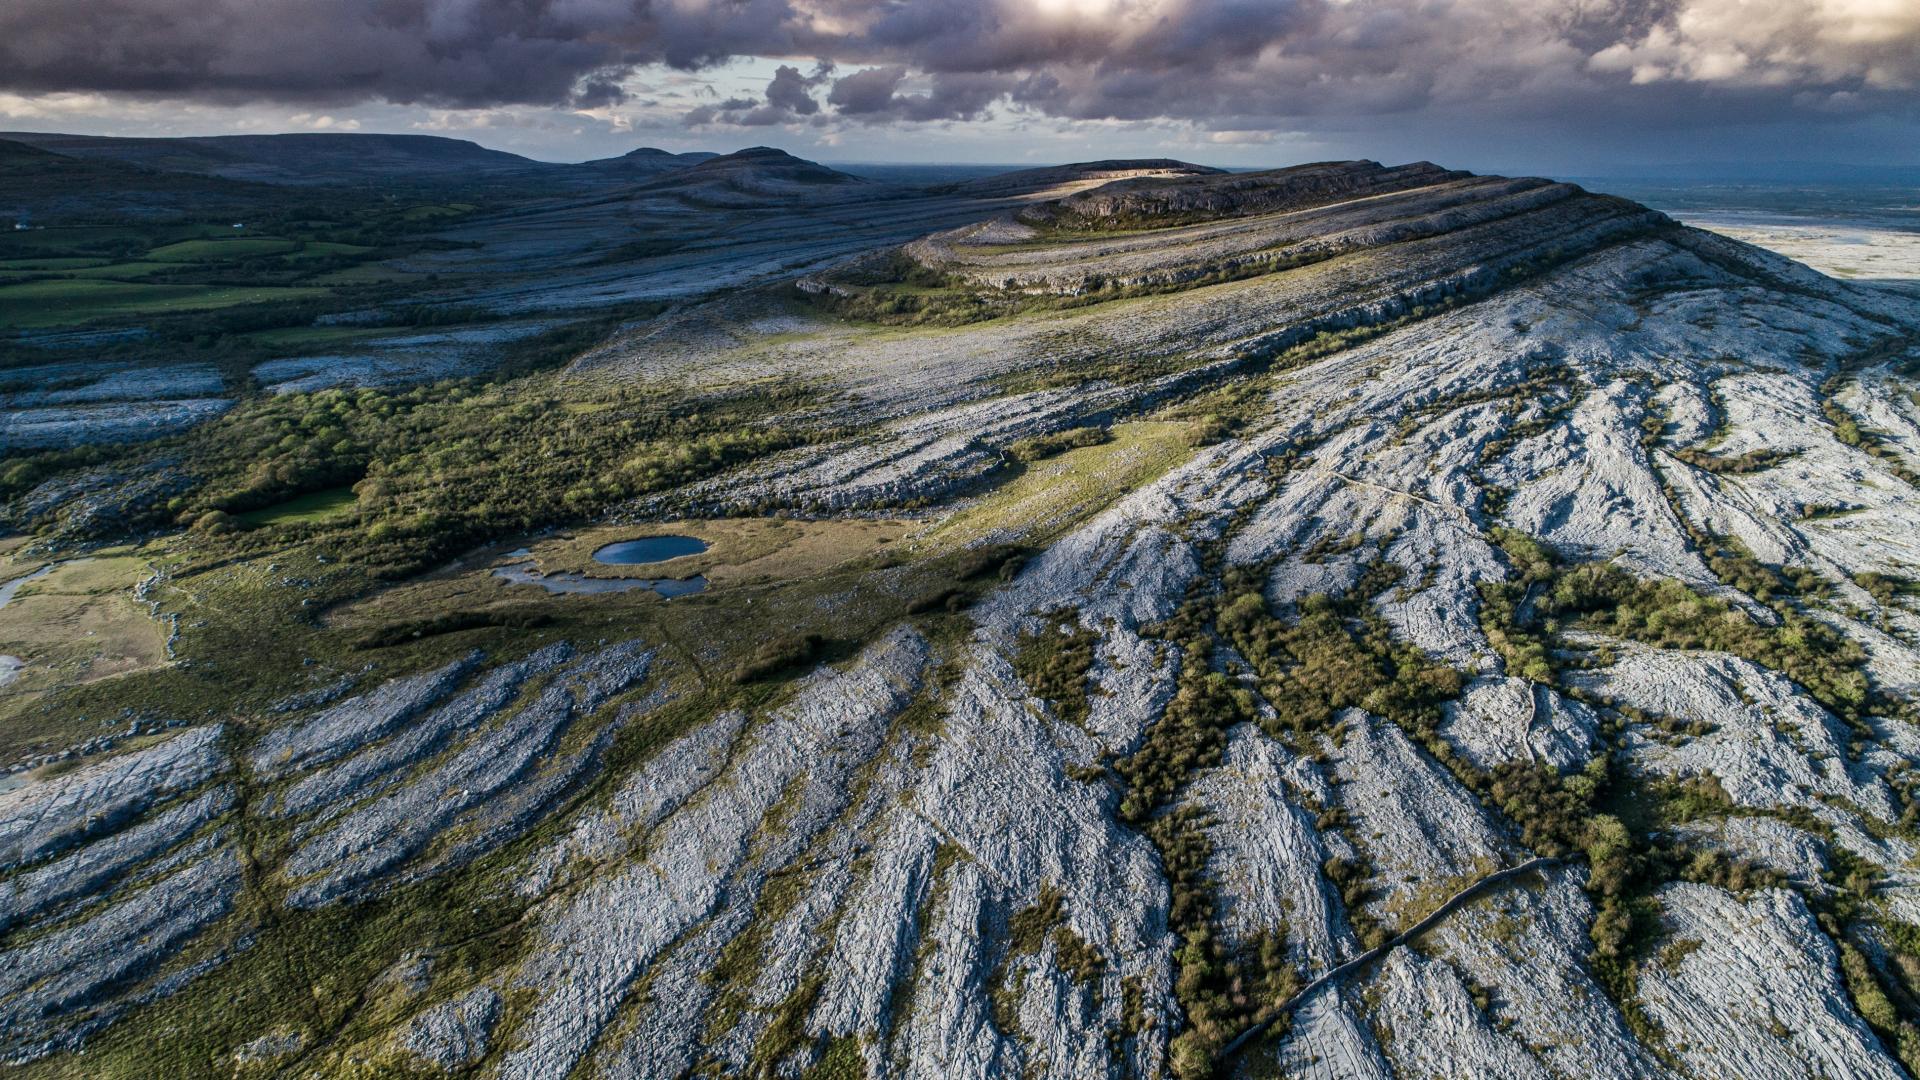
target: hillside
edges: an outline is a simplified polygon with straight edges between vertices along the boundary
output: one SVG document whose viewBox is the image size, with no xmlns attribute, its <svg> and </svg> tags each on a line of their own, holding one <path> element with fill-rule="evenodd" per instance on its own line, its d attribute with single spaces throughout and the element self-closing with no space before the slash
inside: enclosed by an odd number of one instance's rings
<svg viewBox="0 0 1920 1080">
<path fill-rule="evenodd" d="M 1164 223 L 1301 209 L 1422 187 L 1465 178 L 1468 174 L 1443 170 L 1425 162 L 1384 169 L 1377 161 L 1317 163 L 1268 172 L 1147 176 L 1115 181 L 1033 209 L 1022 215 L 1029 223 L 1072 228 L 1126 228 L 1138 222 Z"/>
<path fill-rule="evenodd" d="M 171 173 L 114 160 L 76 157 L 0 137 L 0 217 L 9 228 L 15 221 L 39 222 L 118 221 L 169 218 L 189 214 L 200 217 L 242 214 L 277 200 L 275 193 L 260 186 L 205 176 Z"/>
<path fill-rule="evenodd" d="M 0 794 L 0 1053 L 23 1077 L 257 1075 L 1072 1077 L 1905 1077 L 1920 1065 L 1920 302 L 1853 284 L 1573 184 L 1359 160 L 1229 175 L 1168 163 L 1096 163 L 998 187 L 969 226 L 933 220 L 976 203 L 884 203 L 872 185 L 765 148 L 708 160 L 642 185 L 621 216 L 735 206 L 760 277 L 728 279 L 679 250 L 654 257 L 708 286 L 500 378 L 237 396 L 217 421 L 100 457 L 49 455 L 8 471 L 13 615 L 105 632 L 0 640 L 32 705 L 0 703 L 21 783 Z M 889 211 L 920 216 L 925 235 L 818 267 L 820 235 Z M 654 562 L 626 563 L 615 545 L 662 543 Z"/>
<path fill-rule="evenodd" d="M 318 132 L 304 133 L 163 138 L 125 138 L 33 133 L 0 133 L 0 137 L 75 157 L 136 165 L 160 171 L 194 173 L 236 180 L 297 185 L 350 183 L 355 181 L 472 179 L 478 176 L 518 174 L 540 169 L 543 163 L 462 140 L 433 136 Z"/>
<path fill-rule="evenodd" d="M 786 202 L 838 198 L 845 188 L 875 188 L 870 182 L 769 147 L 756 147 L 706 159 L 688 168 L 677 170 L 643 185 L 642 192 L 669 195 L 692 203 L 713 208 L 771 206 Z"/>
<path fill-rule="evenodd" d="M 646 176 L 679 170 L 711 160 L 721 155 L 709 152 L 673 153 L 655 148 L 641 147 L 617 157 L 597 159 L 581 163 L 577 168 L 618 175 L 635 176 Z"/>
<path fill-rule="evenodd" d="M 958 193 L 976 196 L 1025 195 L 1043 192 L 1056 197 L 1070 192 L 1128 179 L 1190 177 L 1222 174 L 1220 170 L 1171 159 L 1127 159 L 1099 161 L 1012 171 L 965 182 L 954 187 Z"/>
</svg>

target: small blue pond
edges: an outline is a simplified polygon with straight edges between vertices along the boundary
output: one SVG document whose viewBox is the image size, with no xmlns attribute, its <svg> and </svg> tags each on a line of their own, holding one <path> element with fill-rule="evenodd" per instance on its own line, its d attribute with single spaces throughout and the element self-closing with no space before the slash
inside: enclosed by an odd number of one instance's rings
<svg viewBox="0 0 1920 1080">
<path fill-rule="evenodd" d="M 619 542 L 604 546 L 595 551 L 593 556 L 596 561 L 609 565 L 637 565 L 663 561 L 674 558 L 701 553 L 708 550 L 709 545 L 698 538 L 680 535 L 660 535 Z"/>
</svg>

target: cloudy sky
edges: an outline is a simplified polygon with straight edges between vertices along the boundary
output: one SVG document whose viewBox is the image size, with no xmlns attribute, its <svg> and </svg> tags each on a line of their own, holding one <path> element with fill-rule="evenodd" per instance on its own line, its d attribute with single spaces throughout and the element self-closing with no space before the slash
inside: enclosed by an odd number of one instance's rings
<svg viewBox="0 0 1920 1080">
<path fill-rule="evenodd" d="M 828 161 L 1028 162 L 1164 154 L 1228 165 L 1278 164 L 1325 157 L 1426 158 L 1473 169 L 1623 176 L 1638 166 L 1685 162 L 1824 161 L 1920 165 L 1920 0 L 3 0 L 0 4 L 0 128 L 126 135 L 341 130 L 440 133 L 555 161 L 607 156 L 641 145 L 724 150 L 764 143 Z"/>
</svg>

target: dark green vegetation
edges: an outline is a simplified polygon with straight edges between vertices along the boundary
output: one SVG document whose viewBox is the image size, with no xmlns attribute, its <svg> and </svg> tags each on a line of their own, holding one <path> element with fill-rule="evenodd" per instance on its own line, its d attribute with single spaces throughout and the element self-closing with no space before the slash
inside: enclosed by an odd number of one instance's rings
<svg viewBox="0 0 1920 1080">
<path fill-rule="evenodd" d="M 1670 830 L 1690 820 L 1739 813 L 1711 778 L 1682 782 L 1631 780 L 1616 771 L 1611 741 L 1635 723 L 1659 727 L 1658 719 L 1596 701 L 1610 741 L 1585 769 L 1571 774 L 1517 761 L 1486 773 L 1467 762 L 1437 730 L 1441 705 L 1459 694 L 1464 676 L 1396 640 L 1370 601 L 1394 586 L 1398 571 L 1374 561 L 1355 587 L 1339 595 L 1309 595 L 1286 617 L 1275 616 L 1260 591 L 1260 568 L 1228 568 L 1218 590 L 1198 596 L 1157 632 L 1184 652 L 1176 697 L 1137 752 L 1114 765 L 1127 787 L 1121 816 L 1141 824 L 1162 855 L 1173 889 L 1172 924 L 1182 939 L 1177 990 L 1190 1024 L 1176 1041 L 1175 1068 L 1183 1076 L 1210 1075 L 1214 1054 L 1238 1031 L 1266 1018 L 1300 981 L 1273 950 L 1226 950 L 1216 938 L 1205 816 L 1178 803 L 1178 792 L 1195 771 L 1219 763 L 1226 728 L 1250 720 L 1311 757 L 1322 739 L 1342 740 L 1339 712 L 1352 707 L 1391 721 L 1508 822 L 1526 848 L 1543 855 L 1582 857 L 1589 867 L 1587 888 L 1597 907 L 1590 962 L 1647 1045 L 1660 1049 L 1660 1032 L 1637 1004 L 1637 972 L 1664 940 L 1654 890 L 1670 881 L 1700 882 L 1735 891 L 1794 885 L 1778 873 L 1680 838 Z M 1863 672 L 1864 653 L 1823 625 L 1789 610 L 1774 627 L 1672 581 L 1642 580 L 1606 563 L 1565 564 L 1530 537 L 1495 530 L 1516 574 L 1483 587 L 1482 626 L 1513 672 L 1579 696 L 1560 676 L 1581 663 L 1562 631 L 1581 629 L 1670 649 L 1707 649 L 1734 653 L 1788 676 L 1845 719 L 1859 724 L 1866 711 L 1899 706 L 1874 693 Z M 1806 894 L 1847 956 L 1855 999 L 1890 1043 L 1916 1047 L 1911 1024 L 1882 1005 L 1892 974 L 1874 968 L 1848 940 L 1870 926 L 1864 908 L 1844 904 L 1837 922 L 1832 902 L 1815 890 Z M 1363 840 L 1354 837 L 1358 857 L 1331 857 L 1322 869 L 1364 945 L 1380 943 L 1392 933 L 1365 908 L 1372 894 Z M 1274 708 L 1267 720 L 1219 657 L 1221 644 L 1251 665 L 1260 696 Z M 1322 807 L 1317 826 L 1339 832 L 1348 821 L 1344 809 Z M 1872 886 L 1856 865 L 1842 890 L 1863 897 Z M 1812 822 L 1839 867 L 1849 864 L 1824 827 Z"/>
<path fill-rule="evenodd" d="M 1055 433 L 1022 439 L 1008 446 L 1007 456 L 1019 462 L 1031 462 L 1053 457 L 1067 450 L 1103 444 L 1111 438 L 1106 429 L 1095 427 L 1078 427 Z"/>
<path fill-rule="evenodd" d="M 232 367 L 241 357 L 265 358 L 286 350 L 264 335 L 283 328 L 310 328 L 316 315 L 395 303 L 397 277 L 375 267 L 381 261 L 433 249 L 428 232 L 479 209 L 474 203 L 392 204 L 336 192 L 301 198 L 288 196 L 237 223 L 225 220 L 61 226 L 0 233 L 0 330 L 140 326 L 154 338 Z M 0 360 L 47 357 L 10 346 Z M 404 292 L 435 283 L 400 286 Z"/>
<path fill-rule="evenodd" d="M 1097 635 L 1079 625 L 1077 612 L 1067 609 L 1043 613 L 1041 629 L 1023 633 L 1013 660 L 1015 669 L 1029 688 L 1038 696 L 1053 703 L 1056 716 L 1070 723 L 1084 726 L 1088 712 L 1088 696 Z"/>
<path fill-rule="evenodd" d="M 1616 777 L 1600 755 L 1582 776 L 1554 777 L 1550 771 L 1514 769 L 1496 777 L 1490 793 L 1497 805 L 1522 827 L 1527 844 L 1544 853 L 1583 851 L 1590 865 L 1588 888 L 1600 910 L 1592 928 L 1594 968 L 1645 1042 L 1659 1049 L 1660 1033 L 1636 1002 L 1637 971 L 1662 941 L 1660 914 L 1651 892 L 1665 881 L 1694 881 L 1739 891 L 1757 887 L 1799 886 L 1845 954 L 1871 915 L 1856 901 L 1871 892 L 1871 882 L 1823 823 L 1808 814 L 1786 814 L 1794 824 L 1825 838 L 1827 859 L 1841 869 L 1839 902 L 1778 874 L 1677 840 L 1670 829 L 1691 820 L 1770 812 L 1734 806 L 1712 776 L 1681 782 L 1649 782 Z M 1786 676 L 1857 730 L 1865 731 L 1864 713 L 1906 710 L 1911 706 L 1876 693 L 1864 673 L 1865 655 L 1858 646 L 1781 602 L 1778 625 L 1765 627 L 1724 600 L 1703 596 L 1674 581 L 1644 581 L 1606 563 L 1563 564 L 1546 546 L 1512 531 L 1495 531 L 1517 576 L 1483 586 L 1483 627 L 1511 670 L 1579 695 L 1559 681 L 1562 666 L 1578 666 L 1580 651 L 1559 638 L 1560 630 L 1580 628 L 1668 649 L 1705 649 L 1733 653 Z M 1899 1030 L 1875 1021 L 1911 1066 L 1920 1062 L 1910 1024 Z M 1628 724 L 1658 721 L 1601 701 L 1589 702 L 1612 716 L 1608 731 L 1616 737 Z M 1863 979 L 1851 972 L 1848 981 L 1865 1016 L 1874 1014 L 1873 1002 L 1861 1002 Z"/>
<path fill-rule="evenodd" d="M 425 569 L 495 537 L 584 519 L 635 498 L 701 477 L 733 463 L 832 432 L 791 430 L 765 421 L 807 398 L 805 387 L 773 386 L 699 402 L 606 386 L 562 387 L 551 374 L 536 372 L 504 381 L 443 383 L 395 391 L 370 389 L 275 395 L 249 400 L 220 420 L 159 444 L 89 455 L 105 461 L 135 461 L 162 454 L 196 477 L 194 489 L 149 508 L 146 517 L 124 523 L 135 530 L 187 526 L 224 532 L 248 525 L 273 525 L 272 531 L 241 532 L 228 538 L 229 551 L 260 552 L 297 539 L 324 546 L 380 578 L 399 577 Z M 73 455 L 51 454 L 17 461 L 0 475 L 0 494 L 16 496 L 72 460 Z M 579 345 L 574 331 L 530 347 L 563 356 Z M 355 498 L 350 509 L 341 491 L 349 487 Z M 324 503 L 293 503 L 324 496 Z"/>
<path fill-rule="evenodd" d="M 749 659 L 736 669 L 732 681 L 742 684 L 763 680 L 784 671 L 790 671 L 814 660 L 820 655 L 825 644 L 824 640 L 819 634 L 784 635 L 760 646 Z"/>
</svg>

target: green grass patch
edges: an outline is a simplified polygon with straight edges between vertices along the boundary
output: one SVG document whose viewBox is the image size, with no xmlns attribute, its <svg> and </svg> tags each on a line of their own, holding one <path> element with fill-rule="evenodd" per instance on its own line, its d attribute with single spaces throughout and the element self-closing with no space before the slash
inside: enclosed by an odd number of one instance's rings
<svg viewBox="0 0 1920 1080">
<path fill-rule="evenodd" d="M 376 250 L 370 246 L 335 242 L 309 241 L 302 248 L 299 254 L 303 256 L 354 256 L 363 255 Z"/>
<path fill-rule="evenodd" d="M 108 264 L 108 260 L 84 257 L 47 257 L 43 258 L 28 258 L 0 259 L 0 272 L 33 271 L 65 271 L 103 266 Z"/>
<path fill-rule="evenodd" d="M 391 327 L 302 326 L 265 330 L 237 336 L 242 340 L 270 350 L 304 350 L 333 347 L 400 333 L 405 330 Z"/>
<path fill-rule="evenodd" d="M 0 326 L 18 328 L 47 328 L 82 324 L 114 316 L 176 313 L 264 303 L 311 300 L 329 295 L 329 289 L 290 287 L 283 288 L 161 284 L 55 279 L 0 286 Z"/>
<path fill-rule="evenodd" d="M 1157 478 L 1193 453 L 1190 424 L 1142 421 L 1113 425 L 1108 441 L 1061 451 L 1020 471 L 994 492 L 950 520 L 930 537 L 935 543 L 962 545 L 986 538 L 1014 534 L 1027 541 L 1052 537 L 1109 506 L 1115 500 Z"/>
<path fill-rule="evenodd" d="M 215 262 L 269 255 L 281 255 L 300 250 L 301 242 L 273 237 L 237 237 L 228 239 L 199 239 L 178 242 L 157 247 L 147 253 L 146 258 L 153 261 L 194 263 Z"/>
<path fill-rule="evenodd" d="M 58 276 L 75 280 L 137 280 L 161 273 L 176 272 L 182 269 L 178 264 L 146 261 L 114 263 L 64 273 Z"/>
<path fill-rule="evenodd" d="M 255 526 L 290 524 L 324 521 L 343 516 L 351 511 L 356 502 L 356 496 L 350 487 L 339 487 L 301 495 L 276 505 L 235 515 L 243 523 Z"/>
</svg>

